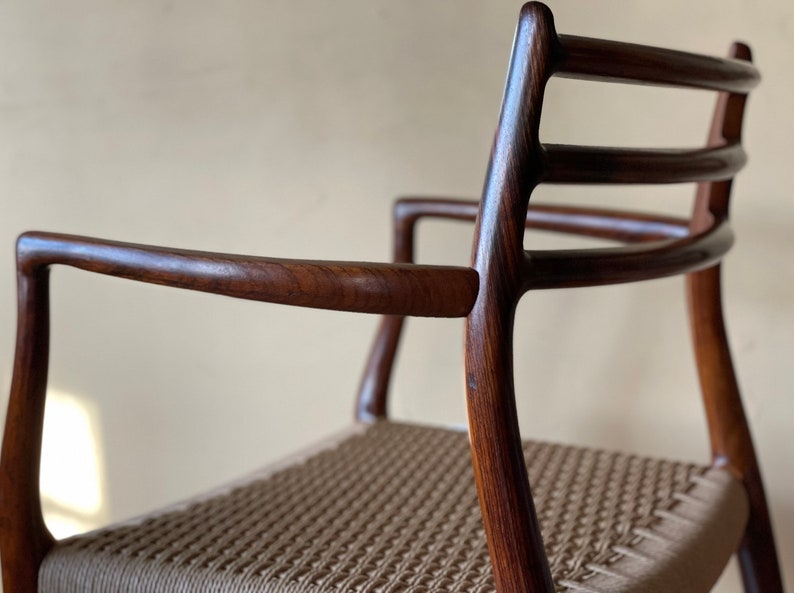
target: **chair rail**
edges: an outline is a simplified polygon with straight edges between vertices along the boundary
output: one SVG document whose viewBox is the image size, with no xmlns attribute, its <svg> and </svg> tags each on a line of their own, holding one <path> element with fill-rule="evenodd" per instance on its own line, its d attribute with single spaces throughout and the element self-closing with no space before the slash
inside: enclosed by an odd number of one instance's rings
<svg viewBox="0 0 794 593">
<path fill-rule="evenodd" d="M 591 147 L 545 144 L 544 183 L 631 184 L 663 184 L 712 181 L 730 179 L 746 164 L 747 157 L 739 142 L 713 148 L 683 149 L 638 149 L 603 147 Z"/>
<path fill-rule="evenodd" d="M 760 82 L 759 72 L 751 63 L 734 59 L 706 56 L 649 46 L 568 35 L 559 35 L 559 55 L 556 75 L 570 78 L 692 88 L 740 93 L 747 93 Z"/>
<path fill-rule="evenodd" d="M 705 232 L 681 240 L 663 241 L 612 248 L 525 251 L 524 290 L 594 286 L 638 281 L 659 278 L 696 271 L 715 264 L 733 245 L 733 234 L 726 219 Z"/>
<path fill-rule="evenodd" d="M 632 243 L 673 238 L 682 238 L 688 235 L 689 220 L 683 218 L 602 208 L 598 208 L 530 202 L 526 213 L 525 228 L 572 234 Z M 406 197 L 398 200 L 395 205 L 395 217 L 400 220 L 408 220 L 413 224 L 422 217 L 475 222 L 480 203 L 474 200 L 434 197 Z"/>
</svg>

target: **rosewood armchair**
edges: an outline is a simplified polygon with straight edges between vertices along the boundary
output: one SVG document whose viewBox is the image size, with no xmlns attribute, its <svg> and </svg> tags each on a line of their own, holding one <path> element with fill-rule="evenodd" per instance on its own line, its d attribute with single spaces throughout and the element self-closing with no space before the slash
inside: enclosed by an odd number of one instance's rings
<svg viewBox="0 0 794 593">
<path fill-rule="evenodd" d="M 0 467 L 0 549 L 5 590 L 10 593 L 221 591 L 308 592 L 496 592 L 706 591 L 713 585 L 732 553 L 738 552 L 746 591 L 782 592 L 782 588 L 765 496 L 726 341 L 720 301 L 720 261 L 733 242 L 727 213 L 732 178 L 745 162 L 740 132 L 746 95 L 759 79 L 746 46 L 736 43 L 728 60 L 654 48 L 557 34 L 548 8 L 534 2 L 521 9 L 499 122 L 481 201 L 406 199 L 396 203 L 394 264 L 296 261 L 168 249 L 46 233 L 25 233 L 18 241 L 19 318 L 16 358 Z M 137 520 L 60 541 L 53 540 L 42 519 L 37 483 L 48 358 L 48 269 L 54 265 L 246 299 L 384 315 L 360 388 L 355 426 L 329 443 L 222 490 Z M 512 366 L 512 328 L 516 303 L 526 291 L 628 282 L 686 273 L 692 329 L 713 454 L 712 462 L 704 466 L 521 440 L 516 416 Z M 707 146 L 697 149 L 654 150 L 551 145 L 540 143 L 539 125 L 545 85 L 553 75 L 595 80 L 697 88 L 719 93 Z M 391 422 L 386 411 L 389 378 L 405 316 L 465 317 L 465 362 L 469 433 Z M 691 219 L 530 203 L 531 192 L 540 183 L 657 184 L 683 182 L 698 184 Z M 412 258 L 414 223 L 423 216 L 475 221 L 473 264 L 469 268 L 415 265 Z M 523 242 L 526 228 L 580 234 L 628 244 L 597 249 L 526 251 Z"/>
</svg>

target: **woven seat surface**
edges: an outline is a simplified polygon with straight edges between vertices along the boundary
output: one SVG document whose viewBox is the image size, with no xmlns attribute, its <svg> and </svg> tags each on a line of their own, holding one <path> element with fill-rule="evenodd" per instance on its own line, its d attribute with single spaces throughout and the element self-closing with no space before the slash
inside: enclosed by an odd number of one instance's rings
<svg viewBox="0 0 794 593">
<path fill-rule="evenodd" d="M 380 421 L 299 462 L 170 511 L 61 541 L 46 557 L 40 573 L 41 593 L 214 591 L 284 593 L 398 593 L 490 593 L 495 590 L 477 499 L 466 433 Z M 710 587 L 740 536 L 747 512 L 742 489 L 725 472 L 684 464 L 567 446 L 527 442 L 524 451 L 552 574 L 558 590 L 605 591 L 654 590 L 653 585 L 672 575 L 664 590 L 687 591 Z"/>
</svg>

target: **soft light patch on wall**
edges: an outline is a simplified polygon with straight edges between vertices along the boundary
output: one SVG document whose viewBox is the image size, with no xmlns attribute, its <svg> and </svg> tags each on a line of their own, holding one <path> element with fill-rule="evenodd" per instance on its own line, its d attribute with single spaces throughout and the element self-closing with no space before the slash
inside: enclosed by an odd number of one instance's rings
<svg viewBox="0 0 794 593">
<path fill-rule="evenodd" d="M 44 422 L 40 484 L 44 516 L 49 529 L 58 539 L 94 528 L 106 520 L 106 502 L 104 476 L 100 445 L 100 434 L 98 416 L 89 403 L 78 397 L 50 390 L 48 391 Z"/>
</svg>

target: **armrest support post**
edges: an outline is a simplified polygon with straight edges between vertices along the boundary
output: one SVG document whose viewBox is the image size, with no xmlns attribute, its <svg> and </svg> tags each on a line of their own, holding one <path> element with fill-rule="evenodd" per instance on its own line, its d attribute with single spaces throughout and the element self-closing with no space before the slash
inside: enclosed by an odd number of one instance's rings
<svg viewBox="0 0 794 593">
<path fill-rule="evenodd" d="M 49 341 L 49 270 L 45 267 L 21 267 L 18 272 L 18 328 L 14 368 L 0 463 L 0 553 L 2 557 L 4 590 L 22 593 L 36 592 L 38 566 L 54 541 L 44 523 L 41 509 L 39 487 L 40 458 L 48 367 Z"/>
</svg>

